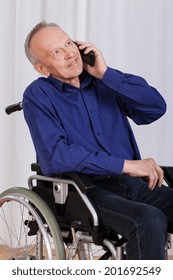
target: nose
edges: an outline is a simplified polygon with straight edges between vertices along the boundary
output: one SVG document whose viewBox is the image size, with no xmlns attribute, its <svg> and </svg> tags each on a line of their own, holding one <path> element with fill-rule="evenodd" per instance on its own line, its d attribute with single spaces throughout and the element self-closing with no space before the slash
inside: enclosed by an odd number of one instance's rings
<svg viewBox="0 0 173 280">
<path fill-rule="evenodd" d="M 69 59 L 73 57 L 74 56 L 74 52 L 70 47 L 69 49 L 65 49 L 64 52 L 64 57 L 65 59 Z"/>
</svg>

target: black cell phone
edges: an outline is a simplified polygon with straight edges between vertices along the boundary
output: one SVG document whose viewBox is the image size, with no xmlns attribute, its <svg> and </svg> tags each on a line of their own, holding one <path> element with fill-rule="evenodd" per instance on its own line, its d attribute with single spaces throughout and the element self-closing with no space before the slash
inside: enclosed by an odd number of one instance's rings
<svg viewBox="0 0 173 280">
<path fill-rule="evenodd" d="M 90 53 L 84 54 L 85 49 L 81 50 L 79 50 L 83 61 L 88 64 L 92 66 L 94 66 L 95 62 L 95 56 L 93 51 L 88 52 Z M 78 47 L 80 46 L 76 43 L 78 42 L 74 42 Z"/>
</svg>

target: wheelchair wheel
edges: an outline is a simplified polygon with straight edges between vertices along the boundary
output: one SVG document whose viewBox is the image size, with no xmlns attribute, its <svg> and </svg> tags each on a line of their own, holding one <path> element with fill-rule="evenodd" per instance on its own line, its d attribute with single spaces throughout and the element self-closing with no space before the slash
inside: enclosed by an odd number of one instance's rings
<svg viewBox="0 0 173 280">
<path fill-rule="evenodd" d="M 64 245 L 60 230 L 56 220 L 47 204 L 36 194 L 29 190 L 24 188 L 12 188 L 1 193 L 0 198 L 0 259 L 23 260 L 59 259 L 65 259 L 65 252 Z"/>
</svg>

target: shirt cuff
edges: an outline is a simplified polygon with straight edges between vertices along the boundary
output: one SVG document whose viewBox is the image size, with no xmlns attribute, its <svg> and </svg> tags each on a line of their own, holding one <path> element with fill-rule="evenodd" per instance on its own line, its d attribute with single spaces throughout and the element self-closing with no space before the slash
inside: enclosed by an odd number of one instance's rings
<svg viewBox="0 0 173 280">
<path fill-rule="evenodd" d="M 102 81 L 106 86 L 116 89 L 114 88 L 118 89 L 121 83 L 122 73 L 123 75 L 123 73 L 117 70 L 113 69 L 109 67 L 108 67 L 102 79 Z"/>
</svg>

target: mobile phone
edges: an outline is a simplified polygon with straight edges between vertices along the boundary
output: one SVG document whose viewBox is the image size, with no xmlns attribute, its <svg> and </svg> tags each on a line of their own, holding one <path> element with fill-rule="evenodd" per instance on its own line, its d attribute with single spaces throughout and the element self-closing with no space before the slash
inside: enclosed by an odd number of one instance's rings
<svg viewBox="0 0 173 280">
<path fill-rule="evenodd" d="M 92 66 L 94 66 L 95 62 L 95 56 L 93 51 L 88 52 L 90 53 L 84 54 L 85 49 L 81 50 L 79 50 L 83 61 L 88 64 Z M 79 43 L 78 45 L 77 42 L 73 42 L 78 46 L 76 47 L 79 47 Z"/>
</svg>

